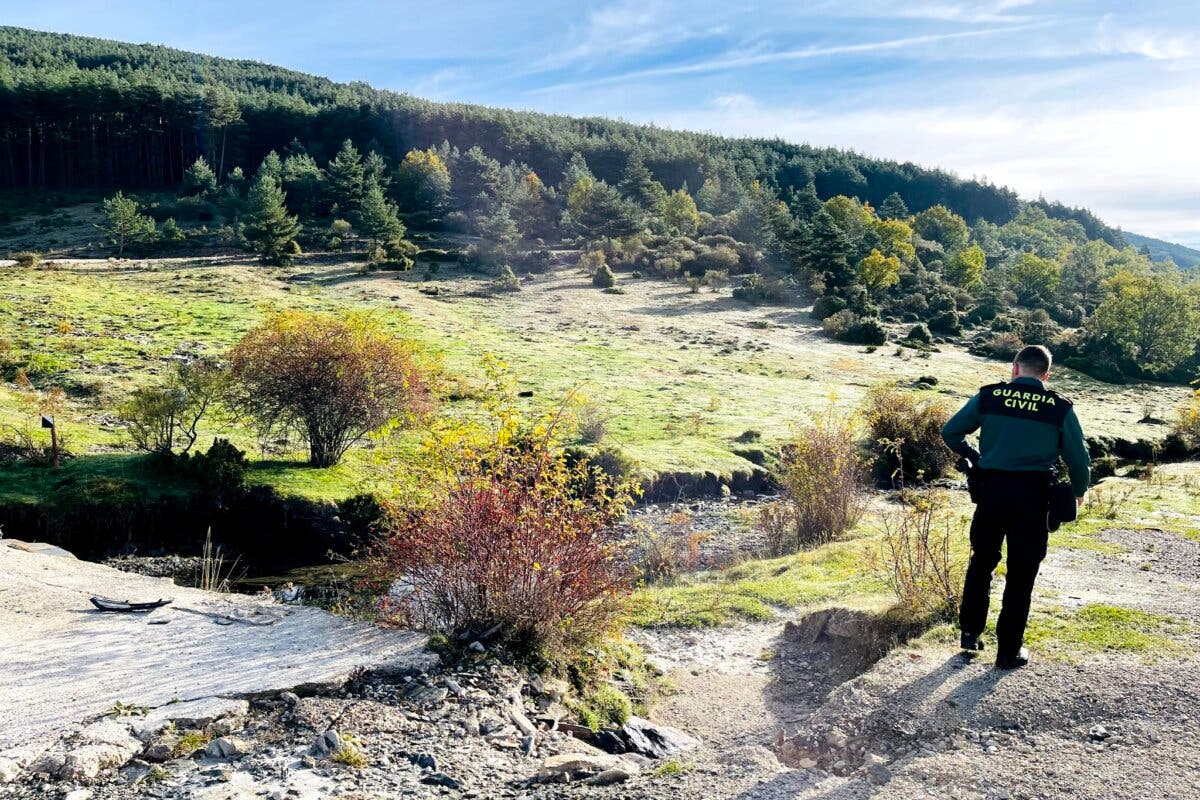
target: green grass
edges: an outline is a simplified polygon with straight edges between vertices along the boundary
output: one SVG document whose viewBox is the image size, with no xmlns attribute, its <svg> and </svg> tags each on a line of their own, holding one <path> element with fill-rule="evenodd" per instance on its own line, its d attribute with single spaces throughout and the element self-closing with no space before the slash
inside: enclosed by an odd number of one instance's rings
<svg viewBox="0 0 1200 800">
<path fill-rule="evenodd" d="M 864 569 L 864 557 L 869 546 L 864 539 L 831 543 L 812 550 L 781 558 L 751 561 L 725 570 L 702 573 L 683 577 L 673 584 L 644 587 L 635 593 L 631 602 L 630 623 L 646 627 L 714 627 L 740 620 L 767 620 L 779 611 L 835 600 L 844 604 L 881 606 L 891 599 L 884 584 Z"/>
<path fill-rule="evenodd" d="M 521 293 L 489 298 L 470 294 L 490 279 L 445 266 L 434 281 L 452 292 L 436 299 L 419 293 L 419 272 L 358 275 L 349 255 L 343 262 L 306 258 L 290 269 L 262 268 L 248 258 L 137 260 L 62 265 L 54 269 L 0 269 L 0 366 L 8 379 L 23 366 L 39 386 L 60 385 L 71 395 L 61 428 L 72 452 L 87 456 L 128 454 L 130 445 L 111 415 L 117 404 L 135 387 L 162 379 L 179 357 L 219 356 L 274 308 L 297 307 L 326 310 L 369 309 L 395 330 L 414 336 L 442 358 L 448 373 L 477 386 L 484 354 L 497 354 L 513 368 L 519 388 L 533 393 L 529 403 L 543 409 L 555 407 L 570 390 L 581 390 L 613 413 L 607 439 L 636 460 L 643 474 L 708 471 L 728 476 L 754 467 L 737 452 L 736 436 L 751 428 L 764 433 L 757 446 L 769 449 L 785 440 L 792 426 L 831 401 L 852 407 L 872 384 L 888 380 L 910 383 L 921 374 L 938 373 L 949 404 L 963 398 L 1000 367 L 949 347 L 927 359 L 839 344 L 814 333 L 817 326 L 797 309 L 752 308 L 710 291 L 691 296 L 683 286 L 651 280 L 630 283 L 626 295 L 605 295 L 571 270 L 531 279 Z M 201 448 L 216 434 L 229 437 L 255 461 L 250 480 L 307 498 L 336 500 L 365 489 L 389 491 L 413 452 L 398 444 L 395 453 L 354 451 L 342 466 L 325 471 L 306 468 L 300 451 L 260 455 L 255 436 L 244 424 L 214 422 L 201 432 Z M 1066 369 L 1055 384 L 1074 397 L 1089 432 L 1128 435 L 1147 395 L 1169 404 L 1184 388 L 1124 386 L 1121 393 Z M 0 470 L 0 499 L 47 499 L 53 487 L 33 472 Z M 10 386 L 0 388 L 0 427 L 29 425 L 32 417 Z M 97 461 L 79 470 L 119 469 L 119 461 Z M 472 414 L 473 401 L 448 405 L 448 413 Z M 758 601 L 731 601 L 753 616 Z"/>
<path fill-rule="evenodd" d="M 1030 618 L 1025 641 L 1031 647 L 1065 660 L 1072 660 L 1082 653 L 1125 652 L 1150 657 L 1165 656 L 1179 651 L 1183 647 L 1178 637 L 1188 633 L 1192 627 L 1185 621 L 1175 618 L 1112 605 L 1088 604 L 1074 610 L 1047 607 L 1035 609 Z"/>
</svg>

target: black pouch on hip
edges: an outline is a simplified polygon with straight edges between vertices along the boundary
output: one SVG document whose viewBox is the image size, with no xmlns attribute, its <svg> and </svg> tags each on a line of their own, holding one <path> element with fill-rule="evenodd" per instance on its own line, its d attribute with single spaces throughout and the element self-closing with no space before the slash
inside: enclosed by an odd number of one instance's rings
<svg viewBox="0 0 1200 800">
<path fill-rule="evenodd" d="M 1076 521 L 1078 509 L 1077 501 L 1072 484 L 1068 481 L 1054 480 L 1051 485 L 1047 521 L 1047 527 L 1049 531 L 1056 531 L 1062 524 Z"/>
</svg>

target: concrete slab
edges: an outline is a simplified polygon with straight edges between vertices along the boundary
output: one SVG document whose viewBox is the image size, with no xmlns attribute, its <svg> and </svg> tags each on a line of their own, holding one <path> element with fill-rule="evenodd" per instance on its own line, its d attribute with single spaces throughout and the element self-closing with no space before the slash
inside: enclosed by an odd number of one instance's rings
<svg viewBox="0 0 1200 800">
<path fill-rule="evenodd" d="M 340 680 L 359 667 L 403 668 L 429 665 L 434 657 L 423 649 L 427 637 L 413 632 L 387 630 L 337 617 L 316 608 L 285 606 L 246 596 L 217 594 L 175 586 L 168 580 L 127 573 L 89 562 L 41 554 L 36 547 L 17 549 L 0 546 L 0 753 L 36 741 L 53 739 L 121 703 L 154 708 L 174 702 L 251 695 Z M 117 614 L 95 611 L 88 600 L 91 595 L 135 601 L 174 597 L 174 604 L 146 614 Z"/>
</svg>

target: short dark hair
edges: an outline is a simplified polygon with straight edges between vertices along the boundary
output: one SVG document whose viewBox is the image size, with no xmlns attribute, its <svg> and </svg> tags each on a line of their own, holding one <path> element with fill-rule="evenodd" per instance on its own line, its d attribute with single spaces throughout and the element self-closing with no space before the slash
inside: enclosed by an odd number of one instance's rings
<svg viewBox="0 0 1200 800">
<path fill-rule="evenodd" d="M 1021 371 L 1037 375 L 1043 375 L 1049 372 L 1052 361 L 1051 352 L 1045 347 L 1041 345 L 1033 345 L 1022 348 L 1013 361 Z"/>
</svg>

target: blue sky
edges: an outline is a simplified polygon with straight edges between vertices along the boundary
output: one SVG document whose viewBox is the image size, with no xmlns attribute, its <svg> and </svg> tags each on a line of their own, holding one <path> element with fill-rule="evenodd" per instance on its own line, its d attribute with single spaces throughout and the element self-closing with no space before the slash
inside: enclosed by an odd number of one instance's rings
<svg viewBox="0 0 1200 800">
<path fill-rule="evenodd" d="M 257 59 L 345 81 L 356 80 L 427 97 L 576 114 L 599 115 L 730 134 L 775 136 L 937 166 L 1011 186 L 1027 198 L 1040 195 L 1092 208 L 1111 224 L 1200 247 L 1200 38 L 1200 9 L 1195 0 L 1143 0 L 1139 2 L 1064 0 L 940 0 L 771 3 L 602 0 L 587 2 L 461 0 L 452 3 L 207 0 L 182 7 L 167 2 L 0 1 L 4 24 L 170 45 L 217 55 Z"/>
</svg>

